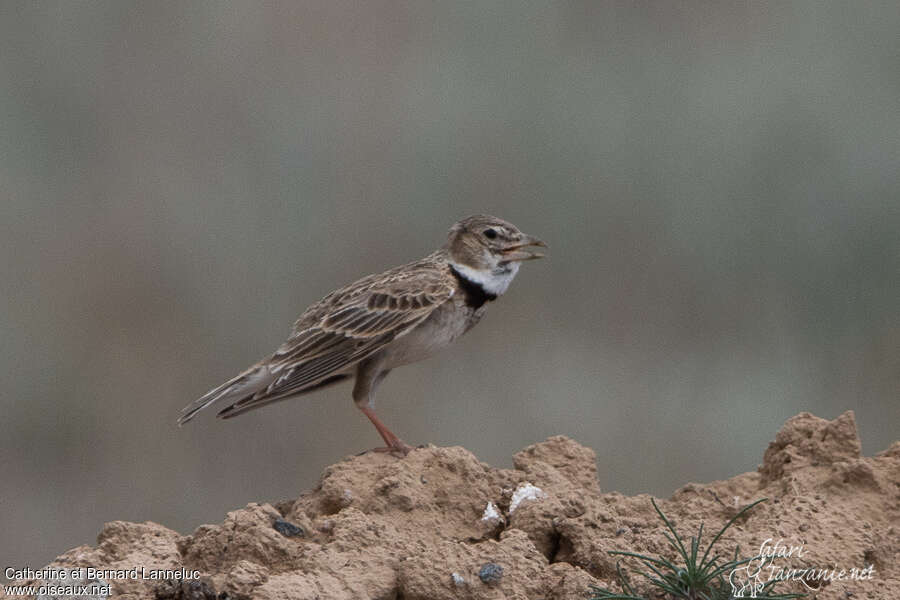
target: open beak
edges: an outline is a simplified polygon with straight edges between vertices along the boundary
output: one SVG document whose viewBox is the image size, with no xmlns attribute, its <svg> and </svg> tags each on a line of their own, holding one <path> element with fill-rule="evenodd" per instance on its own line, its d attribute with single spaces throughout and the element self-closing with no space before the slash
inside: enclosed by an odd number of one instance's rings
<svg viewBox="0 0 900 600">
<path fill-rule="evenodd" d="M 545 257 L 544 254 L 530 250 L 525 250 L 530 246 L 537 246 L 547 248 L 547 244 L 541 240 L 533 236 L 523 235 L 521 239 L 516 243 L 507 247 L 503 250 L 504 262 L 511 262 L 531 260 Z"/>
</svg>

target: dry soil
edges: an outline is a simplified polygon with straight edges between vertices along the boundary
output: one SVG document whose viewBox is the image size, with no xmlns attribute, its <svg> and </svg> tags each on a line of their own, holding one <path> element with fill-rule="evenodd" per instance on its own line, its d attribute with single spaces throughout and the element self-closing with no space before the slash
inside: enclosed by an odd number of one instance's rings
<svg viewBox="0 0 900 600">
<path fill-rule="evenodd" d="M 617 558 L 608 554 L 612 549 L 672 556 L 648 495 L 627 496 L 598 489 L 595 452 L 568 438 L 558 435 L 514 454 L 514 469 L 493 469 L 462 447 L 416 449 L 403 460 L 377 452 L 348 458 L 326 469 L 316 487 L 292 501 L 252 504 L 227 514 L 222 523 L 201 526 L 186 536 L 155 523 L 109 522 L 99 534 L 96 546 L 79 546 L 58 557 L 52 565 L 129 569 L 133 568 L 199 571 L 199 579 L 109 578 L 116 598 L 321 600 L 564 599 L 585 598 L 590 583 L 614 587 Z M 756 555 L 765 539 L 796 550 L 790 558 L 777 557 L 770 566 L 858 571 L 870 566 L 869 578 L 811 582 L 810 599 L 900 598 L 900 441 L 873 457 L 863 457 L 852 411 L 830 422 L 805 412 L 787 421 L 766 450 L 759 470 L 708 484 L 689 483 L 658 504 L 687 538 L 704 522 L 706 531 L 717 530 L 744 505 L 763 497 L 769 499 L 735 524 L 720 541 L 720 550 L 730 555 L 739 544 L 742 556 Z M 784 591 L 810 591 L 798 582 L 787 582 Z"/>
</svg>

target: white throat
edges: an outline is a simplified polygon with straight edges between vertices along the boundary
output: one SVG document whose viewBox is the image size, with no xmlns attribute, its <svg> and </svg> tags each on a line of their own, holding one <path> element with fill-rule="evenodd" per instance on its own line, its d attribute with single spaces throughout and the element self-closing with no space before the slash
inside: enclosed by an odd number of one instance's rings
<svg viewBox="0 0 900 600">
<path fill-rule="evenodd" d="M 450 265 L 462 276 L 468 280 L 481 286 L 484 290 L 487 293 L 499 296 L 503 294 L 517 274 L 520 264 L 517 262 L 504 263 L 503 267 L 498 266 L 491 270 L 480 270 L 461 264 L 450 261 Z"/>
</svg>

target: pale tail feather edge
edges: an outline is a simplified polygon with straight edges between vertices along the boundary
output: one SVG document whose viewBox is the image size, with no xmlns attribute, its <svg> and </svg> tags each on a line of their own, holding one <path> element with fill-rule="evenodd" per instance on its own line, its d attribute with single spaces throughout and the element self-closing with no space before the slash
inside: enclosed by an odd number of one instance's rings
<svg viewBox="0 0 900 600">
<path fill-rule="evenodd" d="M 351 378 L 351 374 L 344 373 L 328 375 L 300 389 L 294 389 L 285 393 L 268 396 L 264 396 L 255 400 L 251 397 L 247 397 L 248 402 L 242 404 L 240 401 L 225 408 L 217 413 L 217 418 L 229 419 L 250 411 L 270 404 L 313 392 Z"/>
<path fill-rule="evenodd" d="M 224 400 L 234 400 L 251 395 L 267 386 L 274 380 L 275 376 L 269 372 L 267 367 L 260 365 L 255 365 L 242 373 L 211 390 L 198 399 L 188 405 L 182 410 L 182 414 L 176 422 L 180 427 L 191 420 L 200 411 L 214 403 Z"/>
</svg>

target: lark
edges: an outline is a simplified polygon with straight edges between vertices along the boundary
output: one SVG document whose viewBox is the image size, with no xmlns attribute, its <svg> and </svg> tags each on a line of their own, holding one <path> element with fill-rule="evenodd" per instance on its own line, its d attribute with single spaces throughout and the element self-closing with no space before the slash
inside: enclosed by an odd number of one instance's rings
<svg viewBox="0 0 900 600">
<path fill-rule="evenodd" d="M 541 239 L 525 234 L 509 222 L 489 215 L 474 215 L 452 225 L 445 246 L 420 260 L 366 277 L 333 292 L 307 309 L 296 321 L 289 338 L 273 354 L 209 392 L 183 409 L 178 425 L 186 423 L 200 411 L 215 403 L 224 406 L 217 415 L 225 420 L 271 403 L 306 394 L 351 378 L 355 379 L 351 396 L 362 413 L 371 421 L 387 446 L 374 449 L 404 456 L 412 449 L 379 420 L 374 411 L 376 389 L 393 368 L 422 360 L 452 343 L 480 321 L 488 305 L 504 293 L 518 272 L 521 262 L 544 257 L 532 247 L 547 247 Z"/>
</svg>

